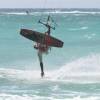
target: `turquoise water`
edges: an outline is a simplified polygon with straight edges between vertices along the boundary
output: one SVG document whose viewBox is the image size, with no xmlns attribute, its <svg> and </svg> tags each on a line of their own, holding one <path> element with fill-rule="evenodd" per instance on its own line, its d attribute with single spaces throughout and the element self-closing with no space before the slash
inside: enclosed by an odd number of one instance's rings
<svg viewBox="0 0 100 100">
<path fill-rule="evenodd" d="M 23 100 L 100 100 L 100 43 L 100 10 L 96 9 L 73 9 L 55 10 L 57 11 L 49 10 L 42 11 L 40 10 L 30 10 L 30 14 L 28 16 L 25 12 L 25 8 L 24 10 L 6 10 L 2 9 L 0 12 L 0 100 L 18 100 L 16 99 Z M 45 32 L 46 28 L 38 23 L 38 20 L 42 17 L 43 19 L 48 16 L 49 12 L 58 25 L 56 25 L 56 30 L 51 32 L 52 36 L 56 37 L 64 41 L 64 48 L 53 48 L 48 55 L 44 55 L 43 57 L 45 73 L 45 77 L 41 80 L 40 73 L 40 68 L 36 50 L 33 49 L 33 42 L 23 37 L 19 34 L 21 28 L 25 28 L 35 30 L 41 32 Z"/>
</svg>

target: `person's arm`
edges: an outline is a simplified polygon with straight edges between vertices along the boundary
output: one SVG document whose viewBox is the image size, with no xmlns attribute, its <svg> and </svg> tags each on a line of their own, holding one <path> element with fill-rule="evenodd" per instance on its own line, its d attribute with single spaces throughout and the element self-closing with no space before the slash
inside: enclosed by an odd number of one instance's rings
<svg viewBox="0 0 100 100">
<path fill-rule="evenodd" d="M 49 25 L 44 23 L 39 20 L 38 22 L 46 26 L 47 28 L 48 26 L 54 30 L 55 30 L 55 27 L 53 27 Z"/>
<path fill-rule="evenodd" d="M 54 31 L 55 29 L 55 27 L 50 26 L 50 29 L 51 27 Z"/>
<path fill-rule="evenodd" d="M 44 23 L 39 20 L 38 23 L 40 23 L 46 26 L 48 25 Z"/>
</svg>

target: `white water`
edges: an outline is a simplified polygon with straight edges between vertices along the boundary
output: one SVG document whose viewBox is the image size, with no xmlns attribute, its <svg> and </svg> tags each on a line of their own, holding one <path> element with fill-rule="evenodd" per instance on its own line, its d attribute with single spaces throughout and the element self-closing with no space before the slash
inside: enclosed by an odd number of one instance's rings
<svg viewBox="0 0 100 100">
<path fill-rule="evenodd" d="M 16 95 L 6 94 L 2 93 L 1 95 L 0 93 L 0 100 L 63 100 L 61 99 L 58 99 L 56 98 L 52 96 L 53 97 L 46 97 L 42 96 L 30 95 L 32 96 L 26 95 L 21 95 L 23 96 Z M 83 97 L 77 96 L 78 97 L 68 98 L 63 98 L 63 99 L 64 100 L 100 100 L 100 97 L 96 96 Z"/>
<path fill-rule="evenodd" d="M 88 55 L 90 56 L 80 58 L 68 63 L 67 63 L 59 69 L 56 69 L 52 71 L 46 71 L 45 69 L 45 77 L 44 79 L 55 81 L 62 81 L 77 82 L 100 82 L 100 54 L 95 54 L 97 55 Z M 22 70 L 10 69 L 0 68 L 0 77 L 2 78 L 6 78 L 10 80 L 10 79 L 13 80 L 25 80 L 32 81 L 32 82 L 36 80 L 40 80 L 41 79 L 40 74 L 40 70 Z"/>
<path fill-rule="evenodd" d="M 61 11 L 57 10 L 55 11 L 51 11 L 39 12 L 40 11 L 36 12 L 29 12 L 29 15 L 42 14 L 40 13 L 44 14 L 42 13 L 46 14 L 50 14 L 48 13 L 55 14 L 92 14 L 92 15 L 96 14 L 100 14 L 100 12 L 91 11 L 93 12 L 89 11 L 91 12 L 87 11 L 89 12 L 85 11 Z M 1 12 L 1 14 L 15 15 L 27 15 L 27 13 L 25 12 Z"/>
</svg>

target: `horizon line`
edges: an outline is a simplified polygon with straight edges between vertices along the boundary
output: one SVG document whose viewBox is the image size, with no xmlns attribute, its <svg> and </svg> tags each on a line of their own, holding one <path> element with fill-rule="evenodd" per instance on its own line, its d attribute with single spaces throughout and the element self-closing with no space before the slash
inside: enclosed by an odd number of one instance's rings
<svg viewBox="0 0 100 100">
<path fill-rule="evenodd" d="M 35 8 L 0 8 L 1 9 L 100 9 L 100 8 L 93 8 L 95 7 L 91 8 L 93 7 L 87 8 L 82 8 L 84 7 L 78 8 L 79 7 L 75 8 L 71 7 L 73 8 L 50 8 L 52 7 L 47 8 L 43 8 L 39 7 L 41 8 L 37 7 Z"/>
</svg>

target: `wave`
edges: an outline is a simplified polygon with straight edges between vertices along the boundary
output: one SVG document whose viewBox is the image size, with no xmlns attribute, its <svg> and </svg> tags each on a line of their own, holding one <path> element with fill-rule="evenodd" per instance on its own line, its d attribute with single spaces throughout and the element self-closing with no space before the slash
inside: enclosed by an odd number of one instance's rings
<svg viewBox="0 0 100 100">
<path fill-rule="evenodd" d="M 87 30 L 89 28 L 85 26 L 77 28 L 69 28 L 70 31 L 74 31 L 83 30 Z"/>
<path fill-rule="evenodd" d="M 4 15 L 2 14 L 6 15 L 4 14 L 13 15 L 29 15 L 42 14 L 50 14 L 48 13 L 55 14 L 76 14 L 76 17 L 78 13 L 79 15 L 82 14 L 91 14 L 95 15 L 96 14 L 100 14 L 99 10 L 98 12 L 96 11 L 77 11 L 79 10 L 71 11 L 61 11 L 57 10 L 55 11 L 45 11 L 43 12 L 39 11 L 35 12 L 37 11 L 33 12 L 29 12 L 28 14 L 25 12 L 1 12 L 0 15 Z"/>
<path fill-rule="evenodd" d="M 48 97 L 36 95 L 30 95 L 32 96 L 25 94 L 21 95 L 23 96 L 19 95 L 15 95 L 2 93 L 0 95 L 0 100 L 41 100 L 39 99 L 44 100 L 45 98 L 45 100 L 49 99 L 47 100 L 53 100 L 53 97 Z"/>
<path fill-rule="evenodd" d="M 22 70 L 14 69 L 10 69 L 0 68 L 0 78 L 5 78 L 10 80 L 14 79 L 12 80 L 25 80 L 23 79 L 28 80 L 35 79 L 39 79 L 40 78 L 39 74 L 40 75 L 39 71 L 32 71 Z"/>
<path fill-rule="evenodd" d="M 19 95 L 9 94 L 1 93 L 0 96 L 0 100 L 62 100 L 62 98 L 60 99 L 59 97 L 59 99 L 53 96 L 49 96 L 51 97 L 47 96 L 31 95 L 26 95 L 28 94 Z M 99 100 L 100 98 L 100 96 L 88 96 L 86 97 L 74 96 L 75 97 L 63 98 L 63 100 Z"/>
<path fill-rule="evenodd" d="M 27 15 L 27 13 L 21 12 L 2 12 L 4 13 L 0 13 L 0 15 Z"/>
<path fill-rule="evenodd" d="M 100 12 L 92 11 L 80 11 L 77 10 L 73 11 L 60 11 L 50 12 L 53 13 L 63 13 L 76 14 L 100 14 Z"/>
<path fill-rule="evenodd" d="M 86 34 L 85 33 L 84 38 L 88 39 L 92 39 L 97 35 L 94 33 L 90 34 Z"/>
<path fill-rule="evenodd" d="M 66 64 L 54 73 L 57 73 L 53 76 L 55 76 L 55 79 L 64 80 L 72 82 L 100 82 L 100 54 L 91 54 L 91 55 L 77 59 L 71 62 Z"/>
<path fill-rule="evenodd" d="M 85 83 L 90 82 L 90 83 L 92 82 L 97 83 L 95 82 L 100 82 L 100 54 L 93 54 L 91 55 L 77 59 L 73 61 L 66 64 L 59 69 L 55 69 L 54 71 L 45 71 L 45 77 L 42 79 L 40 76 L 40 70 L 34 70 L 36 71 L 28 70 L 24 70 L 10 69 L 0 68 L 0 79 L 6 79 L 12 81 L 22 81 L 22 80 L 26 82 L 29 81 L 31 82 L 36 81 L 47 80 L 51 81 L 55 81 L 60 82 L 58 81 L 73 82 L 87 82 Z"/>
</svg>

